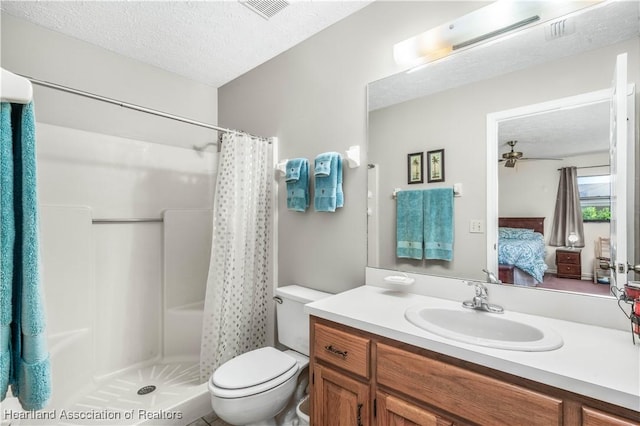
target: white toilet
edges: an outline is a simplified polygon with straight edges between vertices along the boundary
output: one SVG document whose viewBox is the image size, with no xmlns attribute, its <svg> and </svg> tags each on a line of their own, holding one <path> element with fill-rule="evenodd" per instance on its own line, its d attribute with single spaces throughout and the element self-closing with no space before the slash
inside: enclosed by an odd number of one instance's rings
<svg viewBox="0 0 640 426">
<path fill-rule="evenodd" d="M 219 367 L 210 378 L 208 386 L 214 411 L 222 420 L 233 425 L 275 425 L 275 416 L 284 409 L 295 390 L 299 373 L 309 364 L 309 326 L 308 315 L 303 311 L 304 304 L 330 296 L 330 294 L 295 285 L 276 288 L 277 302 L 277 325 L 279 342 L 292 350 L 280 351 L 272 347 L 265 347 L 237 356 Z"/>
</svg>

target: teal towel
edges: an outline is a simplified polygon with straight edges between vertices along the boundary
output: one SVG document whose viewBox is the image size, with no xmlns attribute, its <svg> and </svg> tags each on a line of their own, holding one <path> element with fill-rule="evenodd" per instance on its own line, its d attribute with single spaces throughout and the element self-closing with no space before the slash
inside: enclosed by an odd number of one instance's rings
<svg viewBox="0 0 640 426">
<path fill-rule="evenodd" d="M 424 204 L 424 259 L 437 259 L 451 261 L 453 256 L 454 225 L 453 192 L 453 188 L 441 188 L 437 189 L 425 190 L 423 198 Z"/>
<path fill-rule="evenodd" d="M 423 191 L 419 190 L 407 190 L 397 192 L 396 209 L 396 256 L 400 258 L 423 259 Z"/>
<path fill-rule="evenodd" d="M 342 186 L 343 181 L 342 158 L 340 154 L 336 152 L 327 152 L 317 156 L 314 163 L 315 188 L 314 201 L 314 207 L 316 211 L 323 212 L 335 212 L 336 208 L 340 208 L 344 206 L 344 196 Z"/>
<path fill-rule="evenodd" d="M 10 328 L 12 320 L 13 260 L 15 232 L 15 226 L 13 202 L 13 148 L 11 125 L 11 104 L 2 102 L 0 120 L 0 401 L 5 399 L 10 379 L 11 356 L 10 351 Z"/>
<path fill-rule="evenodd" d="M 46 345 L 45 311 L 40 276 L 38 203 L 37 199 L 35 117 L 32 103 L 26 105 L 10 104 L 2 104 L 2 176 L 2 261 L 7 256 L 11 256 L 14 266 L 11 283 L 11 311 L 10 329 L 2 328 L 2 338 L 10 341 L 9 345 L 10 355 L 8 360 L 1 356 L 0 365 L 10 364 L 7 382 L 25 410 L 38 410 L 45 407 L 51 396 L 51 385 L 49 356 Z M 10 248 L 5 246 L 5 219 L 6 215 L 13 216 L 14 245 Z M 4 168 L 6 145 L 10 145 L 13 153 L 13 174 L 8 174 L 9 167 Z M 4 201 L 5 189 L 9 188 L 13 191 L 13 211 L 6 211 Z M 5 377 L 0 377 L 3 386 L 0 390 L 3 399 L 6 395 Z M 7 111 L 10 111 L 10 125 L 5 127 Z M 7 129 L 10 133 L 8 140 L 5 133 Z M 7 331 L 11 336 L 6 337 Z"/>
<path fill-rule="evenodd" d="M 308 208 L 310 203 L 309 188 L 309 161 L 305 158 L 295 158 L 297 159 L 288 160 L 286 166 L 286 173 L 285 178 L 287 189 L 287 207 L 289 210 L 303 212 Z"/>
</svg>

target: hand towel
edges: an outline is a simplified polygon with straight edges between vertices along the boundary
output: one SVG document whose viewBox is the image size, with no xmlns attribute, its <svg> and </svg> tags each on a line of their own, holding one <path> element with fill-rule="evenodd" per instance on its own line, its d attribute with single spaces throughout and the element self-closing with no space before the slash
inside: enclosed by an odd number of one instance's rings
<svg viewBox="0 0 640 426">
<path fill-rule="evenodd" d="M 321 212 L 335 212 L 336 208 L 341 208 L 344 204 L 344 196 L 342 186 L 343 181 L 342 158 L 340 154 L 336 152 L 327 152 L 317 156 L 314 163 L 315 188 L 314 201 L 315 210 Z"/>
<path fill-rule="evenodd" d="M 423 253 L 423 191 L 419 190 L 407 190 L 397 192 L 396 207 L 396 256 L 400 258 L 423 259 Z"/>
<path fill-rule="evenodd" d="M 437 259 L 449 261 L 453 260 L 454 220 L 453 197 L 453 188 L 439 188 L 424 191 L 423 199 L 424 211 L 424 229 L 425 259 Z"/>
<path fill-rule="evenodd" d="M 11 140 L 14 154 L 12 184 L 14 199 L 13 212 L 15 237 L 12 256 L 14 264 L 12 284 L 12 300 L 10 332 L 10 373 L 8 381 L 11 385 L 13 395 L 16 396 L 25 410 L 38 410 L 45 407 L 51 396 L 50 362 L 46 344 L 45 310 L 40 277 L 38 202 L 37 197 L 35 120 L 32 103 L 25 105 L 11 105 Z"/>
<path fill-rule="evenodd" d="M 11 122 L 11 104 L 2 102 L 0 118 L 0 401 L 5 399 L 10 379 L 11 356 L 10 351 L 10 339 L 11 335 L 10 328 L 12 320 L 12 298 L 14 261 L 13 257 L 14 253 L 15 226 L 13 202 L 13 158 Z"/>
<path fill-rule="evenodd" d="M 285 179 L 287 187 L 287 208 L 290 210 L 304 212 L 308 208 L 310 203 L 309 190 L 309 161 L 305 158 L 295 158 L 287 161 Z"/>
</svg>

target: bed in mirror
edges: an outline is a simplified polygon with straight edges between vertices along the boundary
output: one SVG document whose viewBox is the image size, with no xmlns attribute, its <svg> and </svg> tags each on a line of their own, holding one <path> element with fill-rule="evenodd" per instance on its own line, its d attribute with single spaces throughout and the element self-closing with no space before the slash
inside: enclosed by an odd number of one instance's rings
<svg viewBox="0 0 640 426">
<path fill-rule="evenodd" d="M 556 251 L 567 247 L 549 245 L 560 168 L 576 166 L 583 187 L 589 187 L 588 176 L 609 176 L 609 100 L 587 102 L 583 108 L 575 107 L 500 120 L 496 140 L 487 141 L 487 116 L 500 112 L 611 90 L 611 79 L 617 55 L 626 52 L 629 58 L 629 82 L 636 83 L 640 75 L 640 41 L 638 37 L 638 6 L 632 2 L 613 2 L 590 7 L 568 16 L 576 32 L 557 41 L 545 38 L 546 22 L 530 27 L 501 40 L 470 47 L 429 64 L 420 70 L 400 73 L 369 84 L 368 156 L 369 176 L 368 266 L 447 277 L 484 280 L 483 268 L 498 272 L 498 262 L 492 253 L 498 250 L 498 218 L 536 218 L 543 221 L 543 259 L 546 268 L 538 278 L 522 276 L 513 284 L 529 288 L 545 288 L 545 277 L 557 275 Z M 396 256 L 396 191 L 453 187 L 458 187 L 460 196 L 454 198 L 454 230 L 453 257 L 451 261 L 400 258 Z M 586 288 L 560 286 L 556 289 L 608 295 L 608 285 L 594 284 L 595 241 L 610 237 L 611 224 L 602 205 L 592 206 L 601 216 L 584 222 L 584 247 L 580 248 L 579 280 L 573 280 Z M 446 152 L 446 174 L 445 181 L 407 185 L 407 154 L 442 150 Z M 637 235 L 638 225 L 633 211 L 638 188 L 632 187 L 638 172 L 632 155 L 622 178 L 628 183 L 629 236 Z M 638 238 L 629 238 L 625 245 L 631 260 L 637 250 Z M 637 149 L 637 135 L 630 133 L 628 142 L 631 149 Z M 627 98 L 633 107 L 638 101 L 633 91 Z M 520 275 L 522 271 L 513 269 L 513 274 Z M 504 167 L 513 158 L 512 167 Z"/>
</svg>

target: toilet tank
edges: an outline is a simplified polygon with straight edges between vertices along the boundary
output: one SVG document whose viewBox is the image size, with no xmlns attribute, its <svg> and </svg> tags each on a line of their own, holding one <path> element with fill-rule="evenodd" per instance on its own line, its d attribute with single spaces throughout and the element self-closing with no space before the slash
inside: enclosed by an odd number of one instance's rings
<svg viewBox="0 0 640 426">
<path fill-rule="evenodd" d="M 332 294 L 296 285 L 291 285 L 287 286 L 276 288 L 276 294 L 282 301 L 282 303 L 276 303 L 277 319 L 278 341 L 289 348 L 308 356 L 309 354 L 309 316 L 304 311 L 304 305 L 311 302 L 330 296 Z"/>
</svg>

